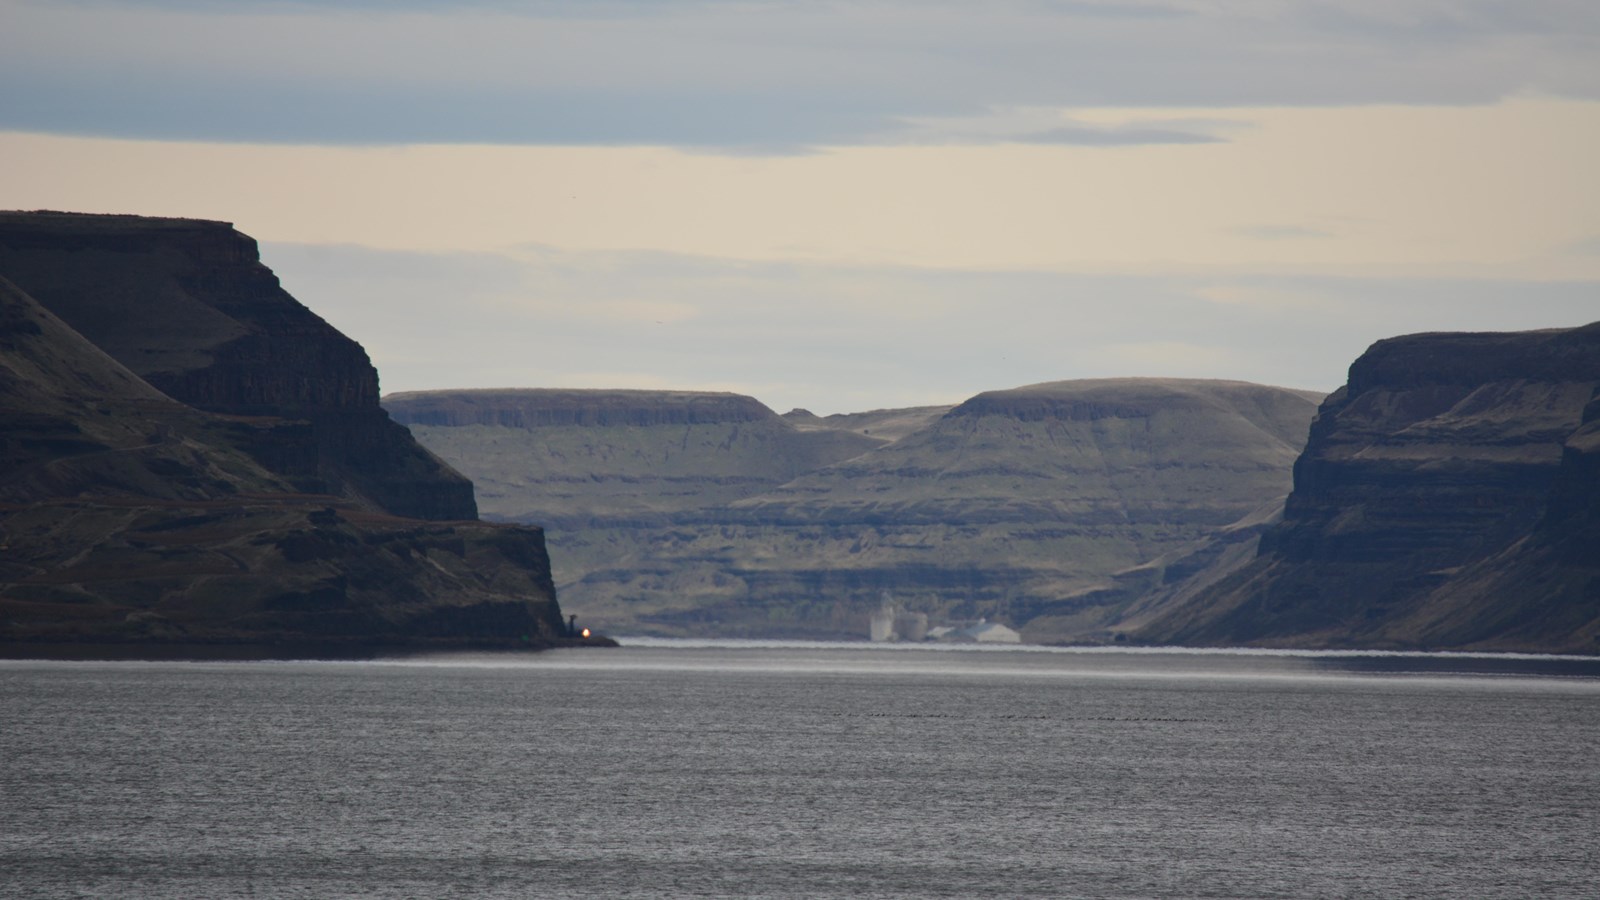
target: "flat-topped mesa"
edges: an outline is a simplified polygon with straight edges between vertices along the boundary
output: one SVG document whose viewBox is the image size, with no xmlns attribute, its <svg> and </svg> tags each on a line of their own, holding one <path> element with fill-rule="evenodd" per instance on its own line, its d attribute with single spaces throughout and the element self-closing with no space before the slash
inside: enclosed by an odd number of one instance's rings
<svg viewBox="0 0 1600 900">
<path fill-rule="evenodd" d="M 1600 380 L 1600 358 L 1593 349 L 1600 336 L 1600 322 L 1583 327 L 1507 333 L 1420 333 L 1378 341 L 1351 365 L 1346 390 L 1352 398 L 1376 389 L 1405 389 L 1433 386 L 1475 387 L 1488 382 L 1515 380 L 1554 382 Z"/>
<path fill-rule="evenodd" d="M 1088 421 L 1147 418 L 1161 409 L 1202 409 L 1206 407 L 1226 408 L 1232 412 L 1255 403 L 1268 418 L 1290 417 L 1298 424 L 1303 414 L 1301 399 L 1321 398 L 1319 393 L 1286 389 L 1240 381 L 1194 379 L 1112 378 L 1048 382 L 1011 389 L 983 392 L 955 407 L 947 414 L 953 418 L 999 415 L 1026 421 Z"/>
<path fill-rule="evenodd" d="M 186 405 L 214 413 L 309 421 L 316 453 L 287 452 L 302 437 L 265 435 L 256 451 L 263 463 L 299 482 L 304 490 L 348 495 L 395 514 L 426 519 L 473 519 L 477 513 L 470 483 L 426 452 L 379 407 L 378 375 L 365 351 L 283 290 L 275 274 L 260 262 L 256 242 L 225 222 L 48 212 L 0 212 L 0 273 L 147 383 Z"/>
<path fill-rule="evenodd" d="M 1409 560 L 1432 569 L 1459 565 L 1525 532 L 1552 505 L 1570 501 L 1553 494 L 1568 439 L 1577 432 L 1600 384 L 1600 323 L 1581 328 L 1517 333 L 1421 334 L 1380 341 L 1352 365 L 1349 385 L 1329 397 L 1313 424 L 1307 448 L 1295 465 L 1295 489 L 1288 502 L 1284 523 L 1267 535 L 1262 551 L 1293 560 L 1372 562 Z"/>
<path fill-rule="evenodd" d="M 771 423 L 659 428 L 571 428 L 533 444 L 506 428 L 417 426 L 420 439 L 473 475 L 484 491 L 486 510 L 521 492 L 525 509 L 554 522 L 562 595 L 605 621 L 647 633 L 846 638 L 861 635 L 886 590 L 905 608 L 958 620 L 985 616 L 1024 629 L 1030 640 L 1066 640 L 1097 631 L 1114 606 L 1087 595 L 1110 583 L 1112 574 L 1214 534 L 1288 491 L 1289 471 L 1321 395 L 1242 383 L 1136 380 L 1057 383 L 986 394 L 956 413 L 938 406 L 819 417 L 794 412 Z M 1095 405 L 1129 411 L 1126 418 L 1053 418 L 1034 413 L 1041 398 L 1053 409 Z M 801 439 L 832 441 L 838 454 L 800 453 Z"/>
<path fill-rule="evenodd" d="M 213 220 L 40 210 L 36 211 L 0 211 L 0 234 L 4 234 L 6 246 L 14 249 L 131 252 L 152 252 L 180 248 L 190 258 L 210 264 L 239 265 L 259 262 L 259 254 L 255 240 L 235 230 L 231 223 Z"/>
<path fill-rule="evenodd" d="M 847 509 L 866 517 L 866 521 L 928 524 L 1027 519 L 1074 522 L 1189 522 L 1194 515 L 1214 526 L 1228 523 L 1288 490 L 1288 469 L 1303 442 L 1318 394 L 1237 382 L 1148 379 L 1103 379 L 1054 382 L 980 394 L 889 446 L 806 476 L 740 505 L 788 522 L 824 516 L 836 522 Z"/>
<path fill-rule="evenodd" d="M 390 394 L 382 402 L 396 420 L 409 426 L 419 441 L 474 479 L 485 515 L 554 525 L 561 534 L 596 518 L 632 520 L 735 500 L 781 484 L 799 474 L 866 451 L 883 441 L 833 429 L 800 429 L 752 397 L 730 393 L 652 390 L 476 389 Z"/>
<path fill-rule="evenodd" d="M 157 390 L 12 282 L 0 279 L 0 656 L 132 657 L 365 655 L 396 650 L 546 647 L 567 638 L 541 529 L 470 521 L 423 521 L 388 514 L 372 497 L 412 500 L 461 481 L 416 475 L 406 467 L 432 460 L 378 410 L 353 409 L 354 425 L 329 424 L 327 419 L 227 415 L 199 410 Z M 367 470 L 359 490 L 332 496 L 308 490 L 300 474 L 337 463 L 336 449 Z M 13 260 L 31 253 L 15 246 L 32 241 L 48 257 L 60 247 L 23 231 L 12 244 Z M 149 261 L 177 252 L 158 241 L 132 256 Z M 162 222 L 149 232 L 168 236 L 186 229 Z M 106 293 L 130 292 L 128 284 L 108 283 Z"/>
<path fill-rule="evenodd" d="M 0 213 L 0 271 L 70 325 L 160 390 L 189 405 L 209 411 L 245 415 L 277 415 L 378 407 L 378 378 L 365 351 L 285 292 L 273 272 L 260 262 L 256 242 L 226 222 L 58 213 Z"/>
<path fill-rule="evenodd" d="M 1418 334 L 1379 341 L 1351 365 L 1349 382 L 1322 405 L 1294 470 L 1294 484 L 1281 523 L 1263 532 L 1259 557 L 1137 635 L 1162 641 L 1596 652 L 1600 636 L 1600 449 L 1600 322 L 1577 328 L 1514 333 Z"/>
<path fill-rule="evenodd" d="M 402 424 L 456 427 L 482 425 L 516 428 L 563 426 L 602 426 L 707 425 L 764 421 L 780 418 L 772 410 L 749 396 L 722 392 L 582 389 L 469 389 L 463 390 L 404 392 L 387 395 L 382 402 L 393 418 Z"/>
</svg>

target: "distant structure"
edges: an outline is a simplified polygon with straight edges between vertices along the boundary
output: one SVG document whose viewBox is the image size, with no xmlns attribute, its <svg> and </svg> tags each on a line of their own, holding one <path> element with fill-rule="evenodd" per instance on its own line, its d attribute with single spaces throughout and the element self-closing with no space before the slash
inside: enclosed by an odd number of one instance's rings
<svg viewBox="0 0 1600 900">
<path fill-rule="evenodd" d="M 991 623 L 981 617 L 977 623 L 961 627 L 940 626 L 929 629 L 926 636 L 926 640 L 954 643 L 1021 643 L 1021 633 L 999 623 Z"/>
<path fill-rule="evenodd" d="M 919 641 L 926 639 L 928 632 L 928 619 L 925 613 L 910 613 L 900 608 L 887 591 L 882 594 L 881 606 L 869 619 L 869 639 L 874 642 Z"/>
<path fill-rule="evenodd" d="M 869 634 L 871 642 L 922 641 L 934 641 L 956 643 L 997 643 L 1014 644 L 1021 643 L 1022 637 L 1018 631 L 997 622 L 990 622 L 985 618 L 980 618 L 974 623 L 963 626 L 937 626 L 930 628 L 927 615 L 923 613 L 912 613 L 902 609 L 889 593 L 884 591 L 879 609 L 869 617 Z"/>
<path fill-rule="evenodd" d="M 975 624 L 952 632 L 943 639 L 959 642 L 994 643 L 1021 643 L 1021 636 L 1019 632 L 999 623 L 988 622 L 982 618 Z"/>
</svg>

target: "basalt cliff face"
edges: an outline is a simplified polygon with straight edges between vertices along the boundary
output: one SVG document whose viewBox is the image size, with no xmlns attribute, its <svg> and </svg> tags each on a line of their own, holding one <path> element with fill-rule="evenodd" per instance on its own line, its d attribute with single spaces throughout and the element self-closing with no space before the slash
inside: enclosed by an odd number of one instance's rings
<svg viewBox="0 0 1600 900">
<path fill-rule="evenodd" d="M 1134 636 L 1149 640 L 1186 643 L 1600 652 L 1600 323 L 1576 329 L 1504 334 L 1422 334 L 1380 341 L 1351 366 L 1348 384 L 1324 402 L 1294 472 L 1294 486 L 1280 523 L 1265 530 L 1257 556 L 1238 570 L 1198 589 L 1177 582 L 1171 595 L 1148 598 L 1124 622 Z"/>
<path fill-rule="evenodd" d="M 271 417 L 295 423 L 283 435 L 261 431 L 255 456 L 304 490 L 364 499 L 397 515 L 438 520 L 475 519 L 472 484 L 423 449 L 379 407 L 378 376 L 363 349 L 286 293 L 273 273 L 260 263 L 255 241 L 222 222 L 40 213 L 0 213 L 0 273 L 87 339 L 160 392 L 196 409 L 229 415 Z"/>
<path fill-rule="evenodd" d="M 359 654 L 378 649 L 542 646 L 561 640 L 562 624 L 540 529 L 475 522 L 469 483 L 420 448 L 376 406 L 376 378 L 362 350 L 287 296 L 255 258 L 253 242 L 220 223 L 54 214 L 0 214 L 0 276 L 12 270 L 52 300 L 43 303 L 16 283 L 0 278 L 0 652 L 10 655 L 188 655 Z M 68 315 L 100 339 L 92 341 L 67 321 Z"/>
<path fill-rule="evenodd" d="M 564 603 L 611 630 L 631 633 L 860 638 L 884 601 L 937 622 L 989 617 L 1020 627 L 1031 640 L 1063 640 L 1098 636 L 1128 598 L 1111 590 L 1117 573 L 1173 550 L 1190 548 L 1288 493 L 1291 468 L 1320 395 L 1235 382 L 1125 379 L 1054 383 L 982 394 L 961 405 L 820 417 L 798 410 L 780 417 L 748 397 L 660 392 L 543 391 L 447 392 L 386 397 L 385 404 L 422 442 L 475 479 L 486 514 L 547 524 Z"/>
</svg>

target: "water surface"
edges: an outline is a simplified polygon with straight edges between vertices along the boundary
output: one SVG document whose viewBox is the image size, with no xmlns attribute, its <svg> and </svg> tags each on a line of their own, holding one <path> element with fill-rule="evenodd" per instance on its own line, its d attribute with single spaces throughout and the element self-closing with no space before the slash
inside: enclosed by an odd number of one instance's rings
<svg viewBox="0 0 1600 900">
<path fill-rule="evenodd" d="M 138 663 L 0 662 L 0 893 L 21 896 L 752 896 L 799 897 L 1586 896 L 1600 876 L 1600 678 L 1594 660 L 1508 657 L 893 648 L 795 643 L 635 641 L 620 649 L 366 662 Z"/>
</svg>

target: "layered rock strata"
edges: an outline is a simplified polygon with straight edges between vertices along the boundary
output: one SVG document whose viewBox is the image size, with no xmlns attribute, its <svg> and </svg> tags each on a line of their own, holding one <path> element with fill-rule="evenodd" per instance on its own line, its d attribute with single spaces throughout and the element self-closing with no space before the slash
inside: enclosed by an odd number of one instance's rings
<svg viewBox="0 0 1600 900">
<path fill-rule="evenodd" d="M 401 649 L 550 646 L 563 640 L 564 629 L 540 529 L 464 521 L 429 521 L 398 514 L 415 510 L 413 485 L 396 495 L 370 490 L 312 493 L 329 484 L 318 477 L 308 491 L 308 472 L 328 464 L 329 432 L 313 421 L 260 413 L 337 409 L 340 402 L 371 411 L 376 384 L 351 365 L 346 382 L 328 389 L 278 374 L 279 387 L 225 384 L 228 374 L 250 382 L 249 369 L 190 364 L 168 368 L 189 373 L 207 371 L 211 399 L 253 397 L 252 415 L 222 414 L 177 401 L 86 338 L 11 282 L 0 278 L 0 654 L 117 656 L 346 655 Z M 192 231 L 217 238 L 215 224 L 89 218 L 85 227 L 99 235 L 107 228 L 138 238 L 118 251 L 162 259 L 162 273 L 193 257 Z M 278 341 L 275 321 L 338 350 L 341 343 L 269 291 L 260 311 L 235 294 L 215 303 L 230 307 L 230 321 L 250 321 L 262 345 Z M 59 254 L 70 217 L 46 216 L 40 234 L 28 237 L 27 216 L 6 215 L 8 254 Z M 91 271 L 126 271 L 99 263 L 91 252 L 82 272 L 58 260 L 75 281 L 71 296 L 78 317 L 96 320 Z M 112 280 L 101 311 L 113 320 L 148 289 Z M 208 327 L 192 347 L 147 354 L 168 359 L 194 354 L 227 357 L 233 346 L 204 343 L 218 332 Z M 111 343 L 124 355 L 159 344 L 159 333 L 144 328 L 138 341 Z M 407 439 L 377 460 L 431 457 Z M 468 483 L 435 461 L 447 486 Z M 348 463 L 361 465 L 360 443 L 350 441 Z M 120 334 L 100 321 L 102 333 Z"/>
<path fill-rule="evenodd" d="M 289 432 L 280 436 L 264 428 L 256 436 L 255 457 L 305 490 L 364 499 L 399 515 L 437 520 L 476 519 L 472 485 L 422 448 L 380 409 L 377 373 L 361 346 L 335 329 L 284 291 L 273 273 L 260 262 L 255 241 L 223 222 L 53 213 L 0 213 L 0 273 L 102 350 L 165 395 L 200 410 L 236 416 L 270 417 L 282 421 Z"/>
<path fill-rule="evenodd" d="M 1294 469 L 1295 482 L 1281 523 L 1265 531 L 1255 560 L 1215 584 L 1126 623 L 1139 638 L 1171 642 L 1600 652 L 1600 454 L 1600 322 L 1582 328 L 1519 333 L 1421 334 L 1380 341 L 1351 366 L 1348 384 L 1325 401 Z"/>
<path fill-rule="evenodd" d="M 473 479 L 485 514 L 496 518 L 545 523 L 554 533 L 594 527 L 626 527 L 665 523 L 668 516 L 728 503 L 777 486 L 801 474 L 881 445 L 885 441 L 841 430 L 796 428 L 753 398 L 727 393 L 672 391 L 511 389 L 399 393 L 386 396 L 383 403 L 395 420 L 408 426 L 421 442 Z"/>
<path fill-rule="evenodd" d="M 1021 627 L 1032 640 L 1074 639 L 1095 633 L 1125 600 L 1101 594 L 1118 572 L 1211 535 L 1288 491 L 1290 469 L 1316 405 L 1312 394 L 1234 382 L 1124 379 L 1054 383 L 980 395 L 959 406 L 820 417 L 798 410 L 779 418 L 752 399 L 721 395 L 727 419 L 690 421 L 686 402 L 715 406 L 707 395 L 563 391 L 469 392 L 391 396 L 384 403 L 429 446 L 482 484 L 485 511 L 548 524 L 559 583 L 566 605 L 623 632 L 860 638 L 886 596 L 899 608 L 940 622 L 986 616 Z"/>
</svg>

